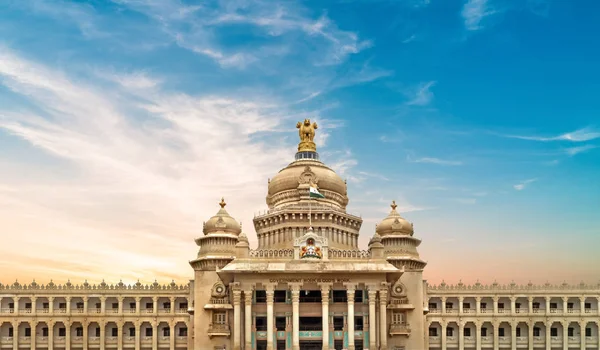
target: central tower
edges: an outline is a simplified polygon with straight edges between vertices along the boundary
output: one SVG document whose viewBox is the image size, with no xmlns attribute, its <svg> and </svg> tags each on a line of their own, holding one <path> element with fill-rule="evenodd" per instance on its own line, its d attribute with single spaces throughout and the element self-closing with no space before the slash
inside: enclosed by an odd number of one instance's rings
<svg viewBox="0 0 600 350">
<path fill-rule="evenodd" d="M 268 192 L 266 200 L 269 209 L 265 214 L 257 216 L 253 220 L 258 240 L 259 249 L 292 249 L 295 239 L 302 236 L 307 232 L 310 222 L 316 235 L 326 238 L 329 242 L 329 247 L 339 249 L 358 249 L 358 233 L 362 224 L 362 218 L 346 213 L 346 207 L 348 203 L 347 188 L 346 182 L 330 168 L 320 161 L 314 140 L 317 124 L 306 119 L 297 124 L 300 140 L 295 160 L 268 181 Z M 312 185 L 324 198 L 311 198 L 309 193 Z"/>
</svg>

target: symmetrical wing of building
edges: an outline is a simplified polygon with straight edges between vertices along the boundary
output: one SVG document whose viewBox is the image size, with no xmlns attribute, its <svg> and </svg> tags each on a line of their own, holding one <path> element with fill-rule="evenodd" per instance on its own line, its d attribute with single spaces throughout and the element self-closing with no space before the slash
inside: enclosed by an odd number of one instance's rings
<svg viewBox="0 0 600 350">
<path fill-rule="evenodd" d="M 203 235 L 195 240 L 199 250 L 197 258 L 189 262 L 195 274 L 187 286 L 126 284 L 74 285 L 0 284 L 0 345 L 2 349 L 133 349 L 137 350 L 180 349 L 214 350 L 219 349 L 386 349 L 401 350 L 450 349 L 537 349 L 600 349 L 598 333 L 600 286 L 550 286 L 450 285 L 429 286 L 422 278 L 426 264 L 419 256 L 417 249 L 421 241 L 414 236 L 413 225 L 398 213 L 393 201 L 390 214 L 378 224 L 366 251 L 357 247 L 362 219 L 345 211 L 348 199 L 346 182 L 319 160 L 314 139 L 316 124 L 306 120 L 297 124 L 300 140 L 294 161 L 269 180 L 266 200 L 269 210 L 253 219 L 259 248 L 251 250 L 239 223 L 229 215 L 222 199 L 218 213 L 203 224 Z"/>
</svg>

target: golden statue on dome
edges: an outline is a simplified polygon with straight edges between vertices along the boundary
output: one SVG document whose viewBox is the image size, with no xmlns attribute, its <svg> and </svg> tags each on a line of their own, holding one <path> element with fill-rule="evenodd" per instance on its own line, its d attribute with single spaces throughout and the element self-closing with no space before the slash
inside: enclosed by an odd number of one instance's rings
<svg viewBox="0 0 600 350">
<path fill-rule="evenodd" d="M 298 122 L 296 126 L 299 130 L 300 142 L 298 146 L 298 152 L 302 152 L 307 151 L 316 152 L 316 145 L 314 142 L 315 131 L 318 127 L 316 122 L 311 123 L 310 119 L 306 119 L 302 122 Z"/>
</svg>

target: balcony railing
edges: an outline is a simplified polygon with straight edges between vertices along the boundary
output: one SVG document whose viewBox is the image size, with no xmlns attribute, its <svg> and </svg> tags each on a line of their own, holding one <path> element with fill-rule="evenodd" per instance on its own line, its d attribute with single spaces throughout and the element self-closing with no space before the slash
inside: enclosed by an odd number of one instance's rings
<svg viewBox="0 0 600 350">
<path fill-rule="evenodd" d="M 4 309 L 0 309 L 1 312 L 4 313 L 14 313 L 14 308 L 2 308 Z"/>
<path fill-rule="evenodd" d="M 393 323 L 390 325 L 390 329 L 389 331 L 391 335 L 403 334 L 408 335 L 411 331 L 410 324 L 405 322 L 406 323 Z"/>
</svg>

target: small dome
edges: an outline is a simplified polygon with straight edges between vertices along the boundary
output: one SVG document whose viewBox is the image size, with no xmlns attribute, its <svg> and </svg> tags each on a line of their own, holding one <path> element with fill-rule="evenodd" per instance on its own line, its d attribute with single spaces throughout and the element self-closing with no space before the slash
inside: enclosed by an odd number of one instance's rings
<svg viewBox="0 0 600 350">
<path fill-rule="evenodd" d="M 210 233 L 214 233 L 218 232 L 227 233 L 238 235 L 241 233 L 241 225 L 232 217 L 228 213 L 224 208 L 227 205 L 222 197 L 220 204 L 221 208 L 217 213 L 217 214 L 204 223 L 203 232 L 206 235 Z"/>
<path fill-rule="evenodd" d="M 376 233 L 383 237 L 383 236 L 394 235 L 408 235 L 412 236 L 414 232 L 412 223 L 401 217 L 399 213 L 396 210 L 397 206 L 394 200 L 391 205 L 392 210 L 388 216 L 381 223 L 377 225 L 376 229 Z"/>
</svg>

